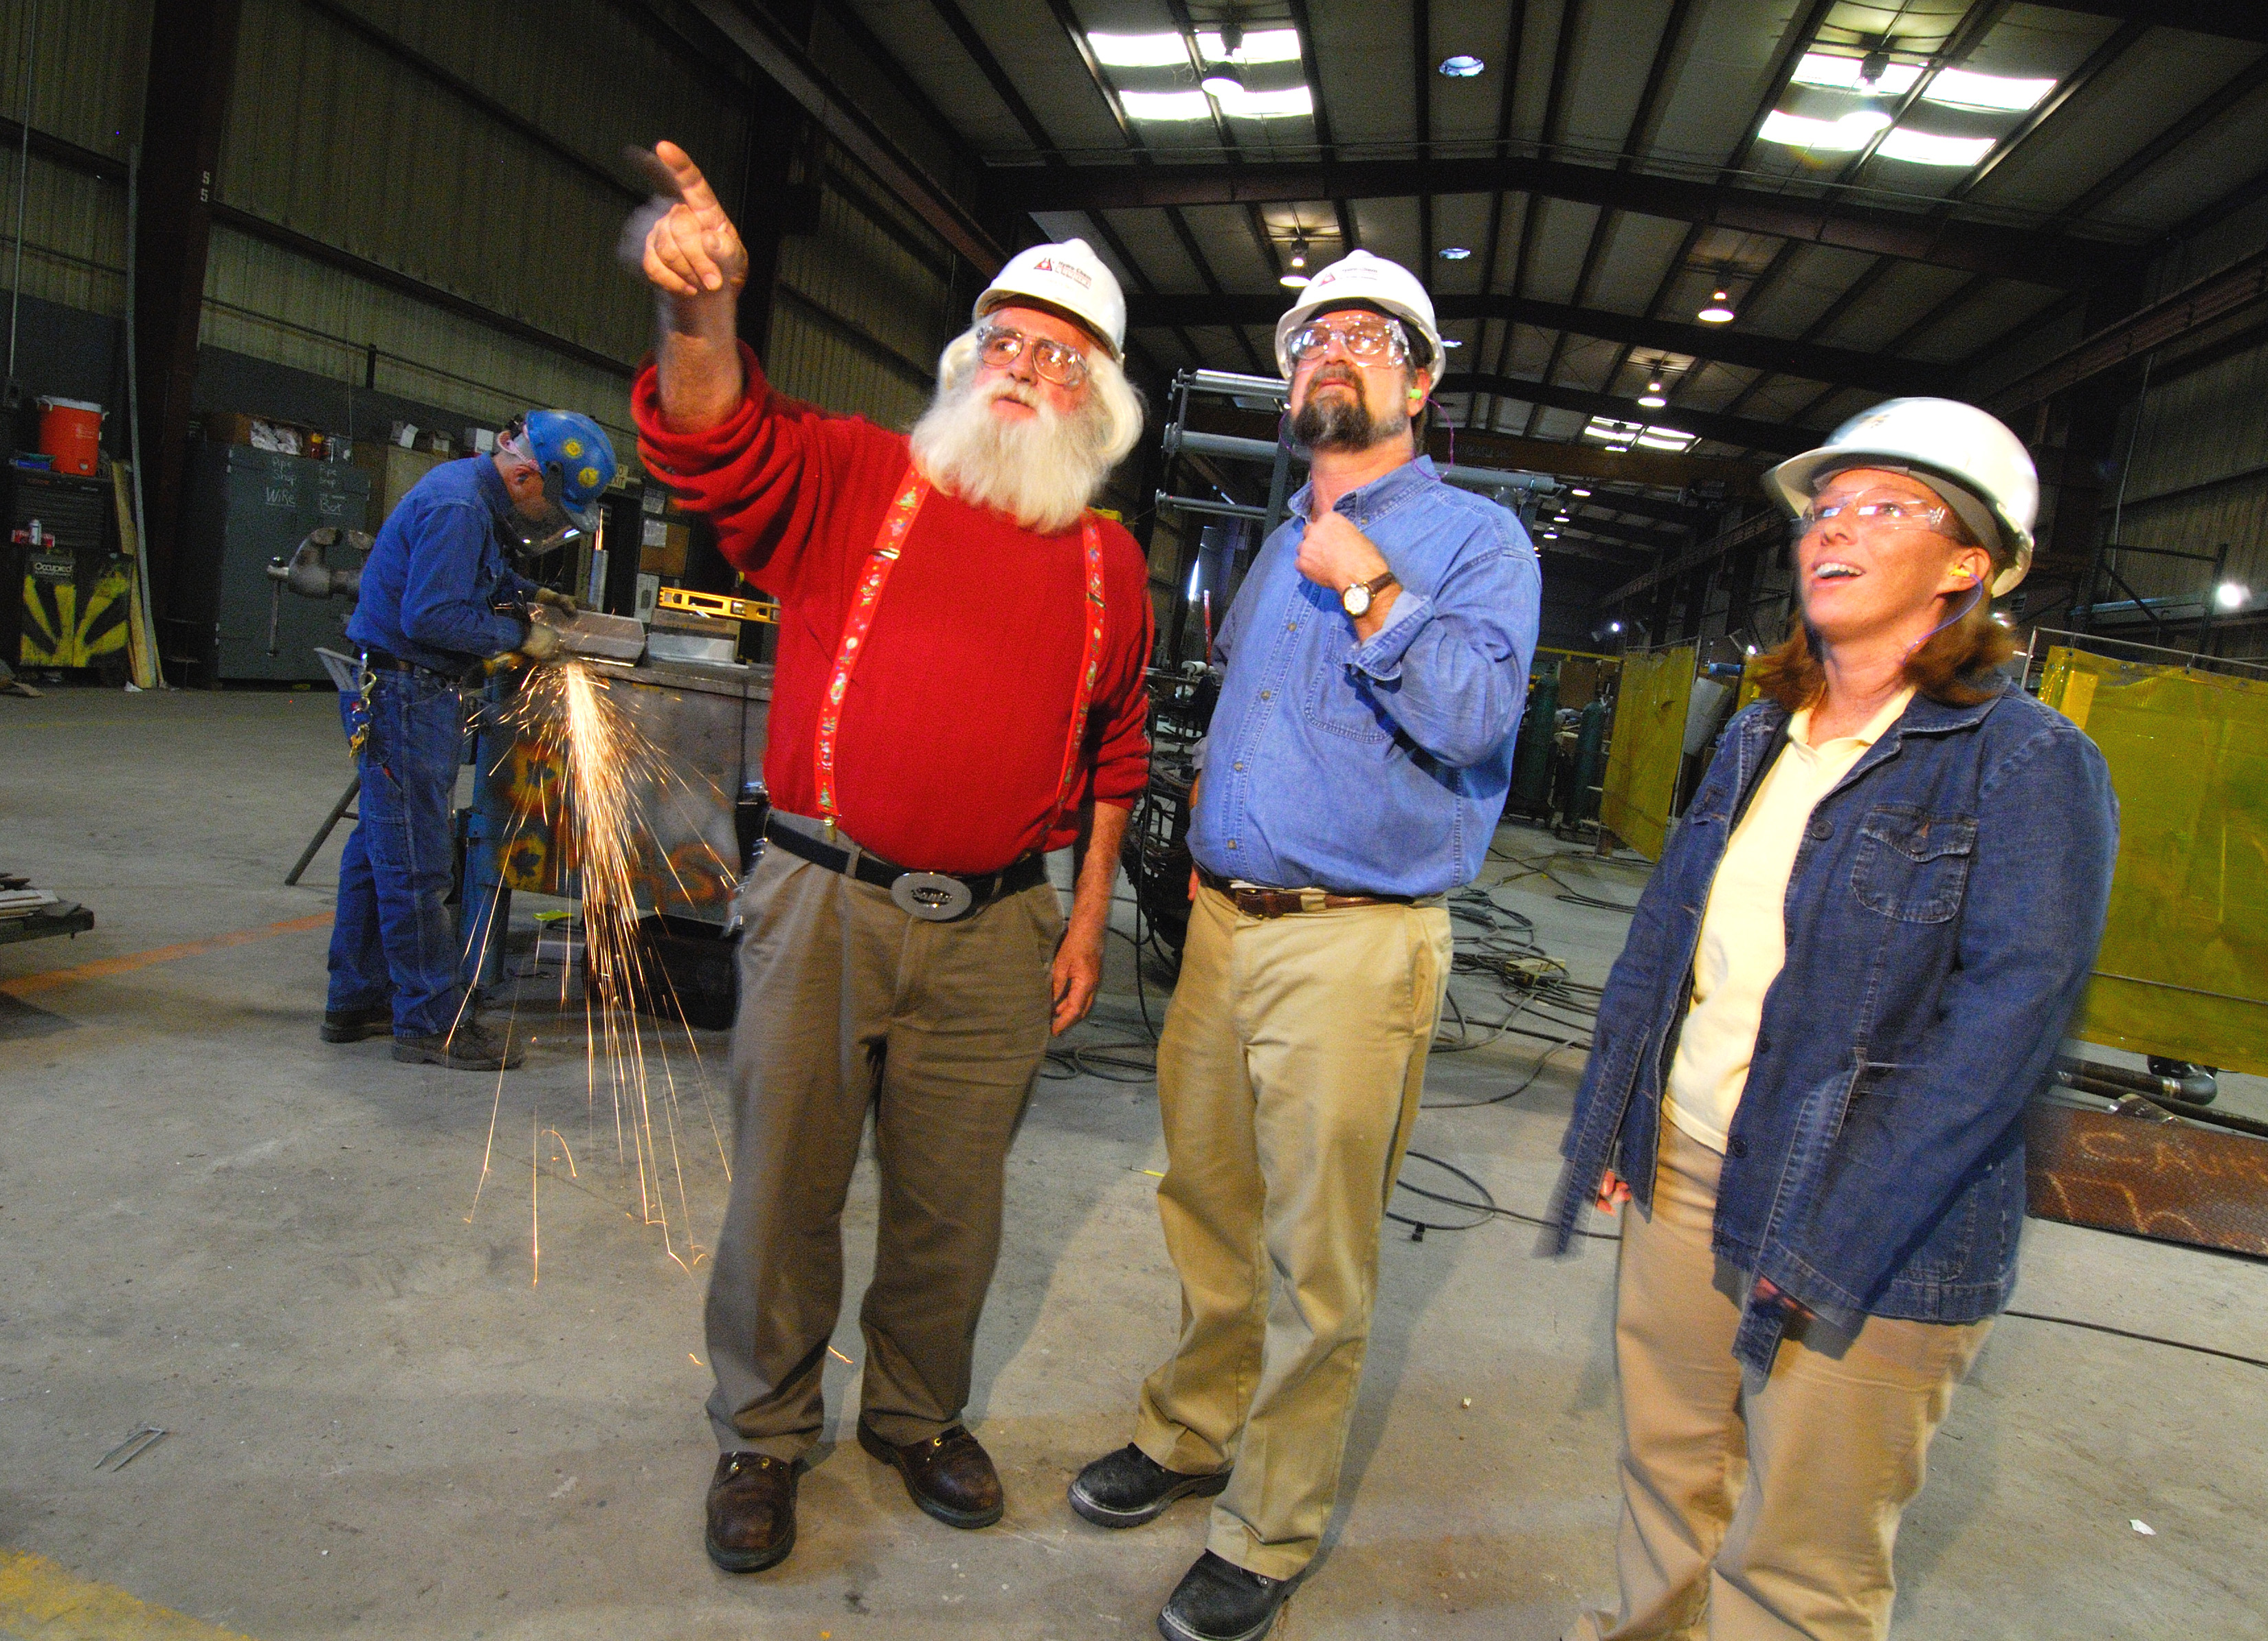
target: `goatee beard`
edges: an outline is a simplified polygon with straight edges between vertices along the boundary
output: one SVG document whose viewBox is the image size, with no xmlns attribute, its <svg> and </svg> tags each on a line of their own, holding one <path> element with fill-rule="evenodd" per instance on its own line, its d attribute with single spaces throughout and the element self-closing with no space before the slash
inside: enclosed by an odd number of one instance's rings
<svg viewBox="0 0 2268 1641">
<path fill-rule="evenodd" d="M 1291 430 L 1294 440 L 1309 450 L 1361 451 L 1406 432 L 1410 425 L 1407 412 L 1398 412 L 1384 422 L 1373 417 L 1356 384 L 1350 397 L 1321 399 L 1312 387 L 1307 399 L 1293 417 Z"/>
</svg>

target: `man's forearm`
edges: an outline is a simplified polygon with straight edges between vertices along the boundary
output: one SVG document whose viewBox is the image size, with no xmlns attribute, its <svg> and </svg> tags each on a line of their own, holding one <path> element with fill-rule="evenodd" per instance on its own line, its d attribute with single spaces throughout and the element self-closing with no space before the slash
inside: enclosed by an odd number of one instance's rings
<svg viewBox="0 0 2268 1641">
<path fill-rule="evenodd" d="M 1078 867 L 1069 932 L 1098 939 L 1107 928 L 1111 900 L 1119 868 L 1121 850 L 1130 819 L 1129 809 L 1101 802 L 1092 805 Z"/>
<path fill-rule="evenodd" d="M 671 430 L 696 433 L 725 420 L 739 403 L 744 389 L 733 292 L 728 291 L 688 298 L 662 295 L 658 301 L 656 361 L 663 416 Z"/>
</svg>

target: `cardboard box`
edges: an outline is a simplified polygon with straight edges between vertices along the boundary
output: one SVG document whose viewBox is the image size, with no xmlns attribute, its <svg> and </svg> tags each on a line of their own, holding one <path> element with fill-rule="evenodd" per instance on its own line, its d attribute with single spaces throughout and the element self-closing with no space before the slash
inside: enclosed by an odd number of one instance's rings
<svg viewBox="0 0 2268 1641">
<path fill-rule="evenodd" d="M 669 577 L 681 576 L 684 572 L 690 543 L 691 528 L 685 524 L 667 524 L 661 527 L 661 543 L 658 545 L 651 544 L 655 527 L 653 521 L 646 523 L 646 544 L 641 544 L 640 568 L 644 573 Z"/>
<path fill-rule="evenodd" d="M 375 531 L 399 502 L 403 495 L 446 457 L 431 452 L 406 448 L 394 442 L 379 443 L 364 440 L 353 447 L 352 462 L 370 476 L 373 517 L 370 528 Z"/>
</svg>

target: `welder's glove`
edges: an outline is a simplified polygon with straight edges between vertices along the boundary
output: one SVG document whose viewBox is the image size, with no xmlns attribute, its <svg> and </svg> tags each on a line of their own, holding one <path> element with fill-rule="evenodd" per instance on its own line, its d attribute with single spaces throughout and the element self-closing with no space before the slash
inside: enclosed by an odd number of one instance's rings
<svg viewBox="0 0 2268 1641">
<path fill-rule="evenodd" d="M 563 648 L 561 637 L 556 630 L 541 624 L 531 622 L 526 637 L 519 647 L 519 653 L 531 662 L 539 664 L 555 660 L 561 654 Z"/>
<path fill-rule="evenodd" d="M 578 602 L 571 594 L 546 588 L 537 589 L 533 595 L 538 603 L 554 608 L 571 617 L 578 613 L 580 607 Z"/>
</svg>

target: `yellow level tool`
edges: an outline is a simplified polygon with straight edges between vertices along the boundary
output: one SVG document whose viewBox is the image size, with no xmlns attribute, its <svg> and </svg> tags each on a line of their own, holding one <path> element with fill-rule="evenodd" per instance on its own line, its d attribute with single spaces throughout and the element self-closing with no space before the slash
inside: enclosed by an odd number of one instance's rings
<svg viewBox="0 0 2268 1641">
<path fill-rule="evenodd" d="M 777 624 L 779 617 L 778 604 L 772 600 L 744 598 L 678 588 L 660 588 L 657 596 L 658 607 L 716 618 Z"/>
</svg>

